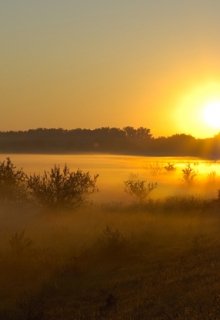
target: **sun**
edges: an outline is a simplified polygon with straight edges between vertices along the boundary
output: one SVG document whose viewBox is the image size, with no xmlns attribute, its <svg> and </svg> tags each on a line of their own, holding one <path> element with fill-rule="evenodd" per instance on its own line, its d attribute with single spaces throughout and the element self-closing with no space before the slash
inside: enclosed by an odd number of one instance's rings
<svg viewBox="0 0 220 320">
<path fill-rule="evenodd" d="M 204 84 L 199 85 L 184 93 L 177 102 L 174 110 L 173 117 L 177 132 L 180 132 L 190 134 L 198 138 L 204 138 L 211 137 L 217 134 L 220 130 L 220 80 L 217 82 L 211 82 Z"/>
<path fill-rule="evenodd" d="M 215 100 L 206 103 L 203 108 L 203 118 L 205 123 L 209 126 L 214 129 L 220 129 L 220 100 Z"/>
</svg>

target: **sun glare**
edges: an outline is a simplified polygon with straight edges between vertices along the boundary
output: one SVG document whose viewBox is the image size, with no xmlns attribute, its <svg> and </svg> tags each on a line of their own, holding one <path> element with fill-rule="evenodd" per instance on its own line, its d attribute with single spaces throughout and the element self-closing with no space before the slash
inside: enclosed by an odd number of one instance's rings
<svg viewBox="0 0 220 320">
<path fill-rule="evenodd" d="M 220 129 L 220 100 L 216 100 L 218 101 L 211 101 L 206 104 L 205 105 L 203 111 L 203 115 L 205 123 L 211 127 L 215 129 Z"/>
<path fill-rule="evenodd" d="M 177 131 L 194 135 L 196 137 L 210 137 L 216 134 L 220 131 L 220 81 L 218 82 L 211 82 L 197 87 L 187 92 L 182 96 L 177 104 L 176 109 L 174 115 L 175 122 L 177 127 Z"/>
</svg>

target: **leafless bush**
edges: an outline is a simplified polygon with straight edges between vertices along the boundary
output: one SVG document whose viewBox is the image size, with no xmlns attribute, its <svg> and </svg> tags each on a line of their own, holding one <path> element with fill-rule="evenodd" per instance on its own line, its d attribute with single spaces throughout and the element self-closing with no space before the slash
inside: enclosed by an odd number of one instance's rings
<svg viewBox="0 0 220 320">
<path fill-rule="evenodd" d="M 184 169 L 182 169 L 182 173 L 183 181 L 188 185 L 192 185 L 197 175 L 197 172 L 191 167 L 190 162 L 189 165 L 188 163 Z"/>
<path fill-rule="evenodd" d="M 134 197 L 139 201 L 137 202 L 143 203 L 148 197 L 151 192 L 157 187 L 157 183 L 149 182 L 148 182 L 145 180 L 141 180 L 137 178 L 135 179 L 130 179 L 124 182 L 125 186 L 125 192 L 126 192 L 133 197 Z"/>
<path fill-rule="evenodd" d="M 165 165 L 164 167 L 167 172 L 171 172 L 176 170 L 175 165 L 172 163 L 167 163 L 166 167 Z"/>
<path fill-rule="evenodd" d="M 9 241 L 11 248 L 15 256 L 18 256 L 25 253 L 29 249 L 30 249 L 33 243 L 32 244 L 32 240 L 25 236 L 25 231 L 23 230 L 24 231 L 14 233 L 11 237 Z"/>
</svg>

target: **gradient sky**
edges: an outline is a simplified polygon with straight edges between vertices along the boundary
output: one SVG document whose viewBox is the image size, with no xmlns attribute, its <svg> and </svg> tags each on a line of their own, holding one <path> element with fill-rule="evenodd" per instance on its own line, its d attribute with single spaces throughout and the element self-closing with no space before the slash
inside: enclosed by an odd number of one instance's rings
<svg viewBox="0 0 220 320">
<path fill-rule="evenodd" d="M 41 127 L 58 127 L 69 128 L 82 127 L 91 128 L 105 126 L 123 127 L 127 125 L 149 127 L 154 135 L 166 135 L 178 132 L 190 133 L 196 136 L 206 136 L 215 132 L 202 125 L 194 112 L 194 104 L 199 110 L 200 96 L 206 89 L 207 93 L 204 99 L 220 98 L 220 0 L 60 0 L 8 0 L 0 2 L 0 39 L 1 43 L 0 58 L 0 105 L 1 115 L 0 130 L 14 130 Z"/>
</svg>

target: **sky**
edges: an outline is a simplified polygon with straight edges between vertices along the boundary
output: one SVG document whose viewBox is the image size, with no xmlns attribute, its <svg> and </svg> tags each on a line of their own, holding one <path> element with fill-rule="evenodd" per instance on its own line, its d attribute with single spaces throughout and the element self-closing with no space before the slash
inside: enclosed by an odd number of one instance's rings
<svg viewBox="0 0 220 320">
<path fill-rule="evenodd" d="M 182 132 L 199 137 L 211 136 L 220 130 L 220 121 L 213 123 L 220 111 L 220 22 L 219 18 L 220 0 L 37 0 L 1 0 L 0 5 L 0 109 L 1 113 L 0 130 L 23 130 L 40 127 L 67 128 L 123 127 L 127 125 L 150 128 L 153 135 L 158 136 Z"/>
</svg>

